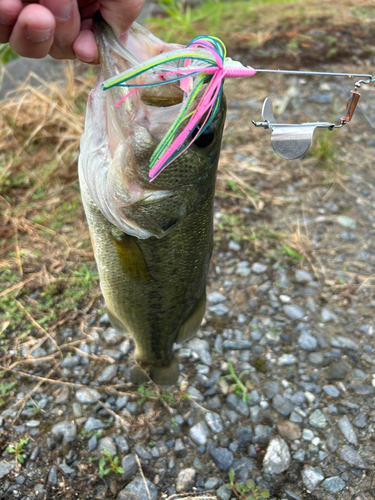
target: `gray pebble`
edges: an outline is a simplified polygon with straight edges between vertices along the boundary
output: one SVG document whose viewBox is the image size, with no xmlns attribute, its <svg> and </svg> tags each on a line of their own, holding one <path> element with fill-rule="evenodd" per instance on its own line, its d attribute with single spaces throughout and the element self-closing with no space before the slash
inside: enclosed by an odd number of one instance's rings
<svg viewBox="0 0 375 500">
<path fill-rule="evenodd" d="M 338 420 L 338 425 L 340 430 L 344 436 L 347 441 L 355 446 L 357 446 L 358 443 L 356 434 L 352 425 L 347 416 L 345 415 L 344 417 Z"/>
<path fill-rule="evenodd" d="M 222 293 L 218 292 L 213 292 L 209 294 L 208 293 L 207 299 L 208 303 L 214 305 L 221 303 L 226 301 L 227 299 Z"/>
<path fill-rule="evenodd" d="M 338 436 L 334 431 L 330 431 L 327 436 L 326 440 L 326 444 L 328 449 L 331 453 L 335 453 L 337 451 L 338 447 Z"/>
<path fill-rule="evenodd" d="M 150 460 L 152 459 L 152 455 L 148 447 L 141 445 L 135 445 L 134 448 L 135 453 L 143 460 Z"/>
<path fill-rule="evenodd" d="M 98 436 L 94 435 L 88 440 L 88 445 L 89 451 L 94 451 L 97 447 L 98 442 L 97 437 Z"/>
<path fill-rule="evenodd" d="M 255 273 L 257 274 L 261 274 L 265 272 L 267 270 L 267 266 L 263 264 L 256 262 L 251 266 L 251 270 Z"/>
<path fill-rule="evenodd" d="M 218 414 L 213 412 L 207 412 L 205 416 L 205 420 L 209 428 L 214 434 L 221 433 L 223 430 L 222 420 Z"/>
<path fill-rule="evenodd" d="M 229 312 L 229 311 L 228 307 L 221 303 L 220 303 L 213 306 L 209 307 L 209 311 L 213 314 L 217 316 L 223 316 L 228 314 Z"/>
<path fill-rule="evenodd" d="M 102 451 L 106 450 L 109 452 L 112 457 L 116 455 L 117 452 L 116 445 L 112 437 L 107 436 L 100 439 L 98 445 L 98 451 L 100 452 L 104 452 Z"/>
<path fill-rule="evenodd" d="M 227 489 L 225 485 L 223 485 L 215 491 L 219 499 L 220 500 L 230 500 L 230 499 L 232 495 L 232 491 L 228 489 Z"/>
<path fill-rule="evenodd" d="M 241 397 L 233 393 L 232 393 L 227 396 L 226 401 L 226 405 L 232 410 L 237 412 L 241 415 L 245 417 L 249 417 L 249 408 L 246 402 L 243 401 Z"/>
<path fill-rule="evenodd" d="M 346 484 L 340 477 L 336 476 L 325 479 L 321 485 L 321 487 L 328 492 L 333 494 L 337 493 L 343 489 L 346 485 Z"/>
<path fill-rule="evenodd" d="M 335 398 L 339 397 L 340 393 L 336 386 L 330 385 L 324 385 L 323 388 L 324 392 L 329 396 L 333 398 Z"/>
<path fill-rule="evenodd" d="M 344 365 L 342 363 L 334 362 L 330 364 L 327 375 L 327 380 L 343 380 L 348 372 L 348 368 Z"/>
<path fill-rule="evenodd" d="M 64 473 L 69 475 L 73 473 L 74 471 L 75 473 L 74 469 L 65 464 L 60 464 L 59 466 Z"/>
<path fill-rule="evenodd" d="M 362 385 L 352 386 L 352 385 L 348 387 L 358 395 L 361 396 L 368 396 L 373 394 L 375 389 L 374 388 L 373 386 L 369 385 Z"/>
<path fill-rule="evenodd" d="M 296 423 L 302 423 L 303 421 L 303 417 L 298 413 L 294 411 L 293 410 L 290 416 L 290 421 Z"/>
<path fill-rule="evenodd" d="M 110 325 L 110 321 L 109 318 L 108 313 L 104 313 L 99 319 L 99 324 L 102 325 L 106 326 Z"/>
<path fill-rule="evenodd" d="M 192 400 L 200 402 L 202 402 L 204 401 L 204 397 L 202 393 L 199 390 L 192 386 L 188 386 L 187 390 L 186 391 L 192 399 Z"/>
<path fill-rule="evenodd" d="M 300 338 L 299 336 L 298 343 L 299 345 L 302 349 L 311 351 L 316 349 L 318 343 L 316 338 L 309 334 L 309 333 L 305 331 L 303 332 L 302 332 Z"/>
<path fill-rule="evenodd" d="M 54 425 L 51 429 L 51 431 L 52 435 L 57 436 L 61 436 L 63 437 L 63 441 L 64 443 L 68 443 L 74 440 L 76 436 L 77 429 L 75 423 L 66 421 L 62 421 Z"/>
<path fill-rule="evenodd" d="M 117 500 L 127 500 L 130 498 L 125 494 L 129 493 L 133 494 L 138 500 L 157 500 L 159 495 L 157 490 L 154 484 L 145 477 L 145 480 L 141 477 L 136 477 L 132 482 L 127 485 L 125 489 L 121 491 L 117 497 Z M 145 481 L 147 486 L 147 490 L 144 482 Z"/>
<path fill-rule="evenodd" d="M 101 395 L 97 390 L 93 389 L 89 388 L 91 389 L 78 389 L 76 392 L 75 396 L 78 402 L 82 404 L 92 404 L 97 403 L 98 398 L 99 400 L 101 399 Z"/>
<path fill-rule="evenodd" d="M 297 460 L 301 462 L 304 462 L 306 454 L 306 452 L 302 449 L 298 449 L 293 455 L 293 459 Z"/>
<path fill-rule="evenodd" d="M 184 491 L 190 491 L 193 487 L 195 483 L 195 479 L 196 473 L 195 469 L 191 468 L 186 468 L 188 469 L 184 469 L 179 472 L 176 481 L 176 492 L 178 493 Z"/>
<path fill-rule="evenodd" d="M 123 335 L 118 334 L 114 328 L 110 327 L 109 326 L 102 334 L 102 338 L 105 343 L 111 345 L 115 345 L 119 343 L 123 338 Z"/>
<path fill-rule="evenodd" d="M 57 484 L 57 468 L 54 464 L 50 469 L 48 475 L 48 482 L 54 485 Z"/>
<path fill-rule="evenodd" d="M 353 379 L 354 381 L 358 381 L 362 382 L 366 380 L 367 378 L 367 374 L 362 371 L 363 370 L 357 369 L 353 369 Z"/>
<path fill-rule="evenodd" d="M 17 463 L 16 461 L 11 461 L 7 462 L 3 461 L 4 462 L 0 462 L 0 479 L 6 476 L 7 475 L 16 467 Z"/>
<path fill-rule="evenodd" d="M 325 428 L 326 426 L 326 419 L 324 415 L 321 410 L 317 409 L 309 416 L 309 422 L 311 426 L 318 428 Z"/>
<path fill-rule="evenodd" d="M 359 330 L 364 333 L 369 335 L 373 335 L 374 331 L 373 326 L 371 325 L 364 325 L 360 327 Z"/>
<path fill-rule="evenodd" d="M 85 423 L 84 428 L 85 430 L 89 431 L 103 428 L 104 426 L 104 425 L 101 420 L 97 419 L 93 417 L 89 417 Z"/>
<path fill-rule="evenodd" d="M 291 459 L 290 452 L 287 443 L 278 436 L 270 441 L 263 462 L 263 466 L 265 474 L 279 474 L 289 468 Z"/>
<path fill-rule="evenodd" d="M 219 469 L 225 472 L 229 471 L 230 468 L 233 462 L 234 457 L 232 452 L 225 448 L 217 448 L 211 447 L 209 451 L 211 456 L 212 457 L 215 464 Z"/>
<path fill-rule="evenodd" d="M 302 439 L 306 440 L 307 441 L 312 441 L 312 440 L 315 436 L 315 435 L 310 429 L 304 428 L 302 434 Z"/>
<path fill-rule="evenodd" d="M 278 412 L 284 416 L 289 416 L 292 411 L 293 411 L 294 407 L 292 403 L 279 394 L 278 394 L 273 398 L 272 403 L 272 405 Z"/>
<path fill-rule="evenodd" d="M 230 240 L 228 244 L 228 248 L 229 250 L 238 251 L 242 248 L 241 247 L 238 243 L 233 240 Z"/>
<path fill-rule="evenodd" d="M 189 429 L 189 436 L 193 441 L 195 444 L 200 445 L 205 445 L 210 434 L 205 422 L 204 423 L 203 421 L 198 423 Z"/>
<path fill-rule="evenodd" d="M 60 364 L 60 367 L 63 368 L 68 368 L 70 369 L 75 367 L 80 364 L 80 357 L 76 355 L 70 356 L 69 355 L 65 357 Z"/>
<path fill-rule="evenodd" d="M 210 347 L 207 341 L 202 339 L 194 338 L 196 339 L 193 339 L 188 342 L 188 346 L 193 352 L 197 354 L 198 358 L 204 364 L 211 367 L 212 361 L 210 353 Z"/>
<path fill-rule="evenodd" d="M 330 345 L 335 348 L 342 349 L 352 349 L 355 351 L 359 350 L 358 349 L 358 343 L 352 340 L 342 336 L 331 336 L 329 340 Z"/>
<path fill-rule="evenodd" d="M 248 261 L 242 261 L 237 264 L 235 272 L 238 275 L 245 277 L 249 276 L 251 273 L 251 271 L 250 266 Z"/>
<path fill-rule="evenodd" d="M 298 268 L 295 272 L 295 278 L 297 282 L 308 282 L 312 281 L 313 278 L 312 278 L 311 274 L 306 271 L 299 269 Z"/>
<path fill-rule="evenodd" d="M 135 402 L 129 402 L 126 404 L 126 408 L 128 412 L 132 414 L 136 414 L 138 410 L 138 406 L 137 402 L 133 401 Z"/>
<path fill-rule="evenodd" d="M 323 323 L 327 323 L 333 321 L 337 321 L 338 318 L 337 318 L 336 314 L 335 314 L 327 308 L 322 308 L 321 315 L 321 320 Z"/>
<path fill-rule="evenodd" d="M 278 394 L 279 394 L 279 386 L 278 382 L 265 382 L 263 385 L 263 391 L 266 397 L 271 400 L 272 398 Z"/>
<path fill-rule="evenodd" d="M 305 313 L 302 308 L 296 305 L 284 305 L 283 308 L 284 312 L 288 318 L 294 321 L 301 320 L 305 315 Z"/>
<path fill-rule="evenodd" d="M 218 487 L 220 483 L 219 479 L 218 479 L 214 477 L 210 477 L 212 478 L 208 478 L 208 480 L 204 483 L 204 487 L 207 491 L 208 490 L 214 489 Z"/>
<path fill-rule="evenodd" d="M 369 468 L 366 464 L 362 458 L 351 446 L 345 445 L 344 445 L 340 453 L 340 459 L 343 460 L 353 467 L 360 469 L 367 469 Z"/>
<path fill-rule="evenodd" d="M 122 477 L 124 481 L 128 480 L 138 472 L 138 463 L 136 458 L 134 454 L 130 454 L 125 456 L 122 460 L 121 465 L 125 472 Z"/>
<path fill-rule="evenodd" d="M 31 428 L 35 428 L 40 426 L 41 421 L 39 420 L 31 420 L 25 423 L 26 427 Z"/>
<path fill-rule="evenodd" d="M 223 342 L 223 346 L 225 349 L 234 350 L 244 350 L 249 349 L 252 345 L 250 341 L 244 340 L 238 340 L 234 341 L 230 340 L 226 340 Z"/>
<path fill-rule="evenodd" d="M 129 396 L 119 396 L 116 401 L 116 407 L 120 410 L 124 408 L 128 402 L 129 400 Z"/>
<path fill-rule="evenodd" d="M 249 444 L 252 442 L 253 434 L 252 428 L 248 426 L 241 426 L 237 428 L 236 432 L 236 436 L 240 448 L 244 448 Z"/>
<path fill-rule="evenodd" d="M 98 377 L 97 381 L 100 383 L 105 383 L 111 381 L 117 374 L 118 366 L 117 364 L 113 364 L 108 366 L 107 366 L 101 373 Z"/>
<path fill-rule="evenodd" d="M 353 426 L 354 425 L 358 428 L 362 428 L 360 429 L 366 428 L 367 423 L 366 422 L 366 418 L 363 412 L 359 412 L 357 416 L 353 422 Z"/>
<path fill-rule="evenodd" d="M 278 358 L 277 363 L 278 366 L 289 366 L 297 363 L 298 361 L 296 357 L 292 354 L 284 353 Z"/>
<path fill-rule="evenodd" d="M 185 446 L 181 438 L 178 438 L 175 443 L 174 450 L 175 454 L 177 458 L 183 458 L 187 455 L 187 451 Z"/>
<path fill-rule="evenodd" d="M 119 346 L 119 350 L 125 357 L 130 352 L 132 348 L 132 344 L 130 340 L 129 339 L 125 339 Z"/>
<path fill-rule="evenodd" d="M 296 391 L 298 392 L 294 393 L 290 399 L 294 405 L 300 406 L 303 405 L 306 401 L 306 397 L 304 393 L 301 391 Z"/>
<path fill-rule="evenodd" d="M 320 468 L 318 467 L 308 467 L 302 471 L 302 479 L 304 484 L 309 491 L 313 491 L 319 483 L 320 483 L 324 480 L 324 476 Z"/>
<path fill-rule="evenodd" d="M 272 428 L 268 426 L 264 425 L 256 425 L 254 429 L 254 436 L 252 440 L 254 444 L 262 442 L 268 440 L 272 433 Z"/>
<path fill-rule="evenodd" d="M 116 444 L 120 451 L 124 453 L 128 453 L 129 451 L 129 446 L 125 437 L 120 435 L 121 436 L 116 436 L 115 439 Z"/>
</svg>

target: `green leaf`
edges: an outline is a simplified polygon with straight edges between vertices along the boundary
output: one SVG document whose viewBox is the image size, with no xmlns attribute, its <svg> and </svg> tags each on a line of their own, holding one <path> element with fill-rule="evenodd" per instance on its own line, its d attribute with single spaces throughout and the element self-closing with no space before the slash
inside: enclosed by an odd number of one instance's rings
<svg viewBox="0 0 375 500">
<path fill-rule="evenodd" d="M 288 255 L 294 258 L 299 260 L 303 258 L 300 254 L 291 248 L 285 245 L 282 245 L 281 250 Z"/>
<path fill-rule="evenodd" d="M 116 472 L 121 474 L 125 473 L 125 472 L 124 468 L 120 467 L 117 467 Z"/>
<path fill-rule="evenodd" d="M 18 454 L 20 455 L 16 455 L 18 456 L 16 457 L 21 464 L 25 463 L 24 462 L 24 458 L 22 454 Z"/>
<path fill-rule="evenodd" d="M 6 449 L 7 452 L 13 454 L 11 453 L 15 453 L 15 449 L 11 446 L 8 446 Z"/>
<path fill-rule="evenodd" d="M 255 485 L 254 481 L 250 479 L 250 480 L 247 481 L 246 484 L 249 489 L 249 491 L 253 491 L 255 487 Z"/>
<path fill-rule="evenodd" d="M 234 481 L 235 473 L 233 469 L 231 469 L 228 474 L 229 480 L 233 483 Z"/>
<path fill-rule="evenodd" d="M 269 490 L 265 489 L 264 489 L 259 492 L 259 496 L 262 498 L 268 498 L 270 497 L 270 493 Z"/>
</svg>

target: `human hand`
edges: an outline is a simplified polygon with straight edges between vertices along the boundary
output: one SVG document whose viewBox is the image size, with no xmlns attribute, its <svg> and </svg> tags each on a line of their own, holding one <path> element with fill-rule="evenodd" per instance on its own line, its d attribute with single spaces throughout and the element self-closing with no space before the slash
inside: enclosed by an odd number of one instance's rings
<svg viewBox="0 0 375 500">
<path fill-rule="evenodd" d="M 99 56 L 92 28 L 92 16 L 99 8 L 104 19 L 112 28 L 118 37 L 127 31 L 140 12 L 145 0 L 40 0 L 36 3 L 31 3 L 32 0 L 0 0 L 0 43 L 10 43 L 10 47 L 19 55 L 32 58 L 42 58 L 48 54 L 57 59 L 73 59 L 77 57 L 85 62 L 99 63 Z"/>
</svg>

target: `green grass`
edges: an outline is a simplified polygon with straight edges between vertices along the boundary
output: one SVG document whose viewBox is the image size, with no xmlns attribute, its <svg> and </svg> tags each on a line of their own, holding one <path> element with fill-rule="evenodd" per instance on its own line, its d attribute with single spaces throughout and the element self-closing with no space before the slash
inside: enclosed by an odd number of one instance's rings
<svg viewBox="0 0 375 500">
<path fill-rule="evenodd" d="M 247 30 L 250 26 L 258 21 L 259 13 L 259 8 L 264 7 L 268 10 L 264 15 L 269 16 L 270 11 L 275 9 L 269 9 L 268 5 L 277 4 L 278 8 L 281 4 L 286 5 L 290 5 L 290 12 L 293 13 L 293 7 L 296 3 L 303 4 L 302 0 L 267 0 L 235 1 L 225 2 L 221 0 L 208 0 L 203 2 L 194 8 L 187 6 L 182 2 L 178 0 L 158 0 L 158 2 L 163 8 L 168 16 L 167 18 L 151 18 L 147 21 L 152 25 L 152 32 L 167 42 L 172 42 L 186 43 L 196 36 L 202 34 L 220 37 L 224 41 L 232 34 L 243 30 Z"/>
<path fill-rule="evenodd" d="M 17 295 L 17 290 L 0 297 L 0 314 L 5 322 L 9 322 L 6 332 L 8 335 L 15 331 L 30 332 L 35 327 L 28 317 L 26 311 L 44 328 L 48 328 L 51 324 L 85 304 L 89 298 L 98 293 L 98 274 L 94 265 L 80 264 L 74 264 L 64 272 L 57 273 L 52 282 L 44 286 L 35 287 L 26 285 Z M 1 288 L 5 290 L 19 281 L 18 275 L 6 268 L 0 275 Z M 4 337 L 3 342 L 0 336 L 0 350 L 5 348 L 7 341 L 5 332 L 3 332 Z M 29 297 L 36 294 L 35 300 Z"/>
</svg>

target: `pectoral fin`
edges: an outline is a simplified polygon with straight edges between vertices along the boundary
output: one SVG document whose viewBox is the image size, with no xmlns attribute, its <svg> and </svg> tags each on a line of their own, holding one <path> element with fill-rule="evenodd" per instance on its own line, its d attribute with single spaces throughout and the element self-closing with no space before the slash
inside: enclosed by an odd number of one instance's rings
<svg viewBox="0 0 375 500">
<path fill-rule="evenodd" d="M 140 283 L 144 283 L 148 281 L 149 276 L 148 269 L 141 251 L 134 237 L 123 233 L 119 237 L 111 235 L 122 270 L 128 279 Z"/>
</svg>

